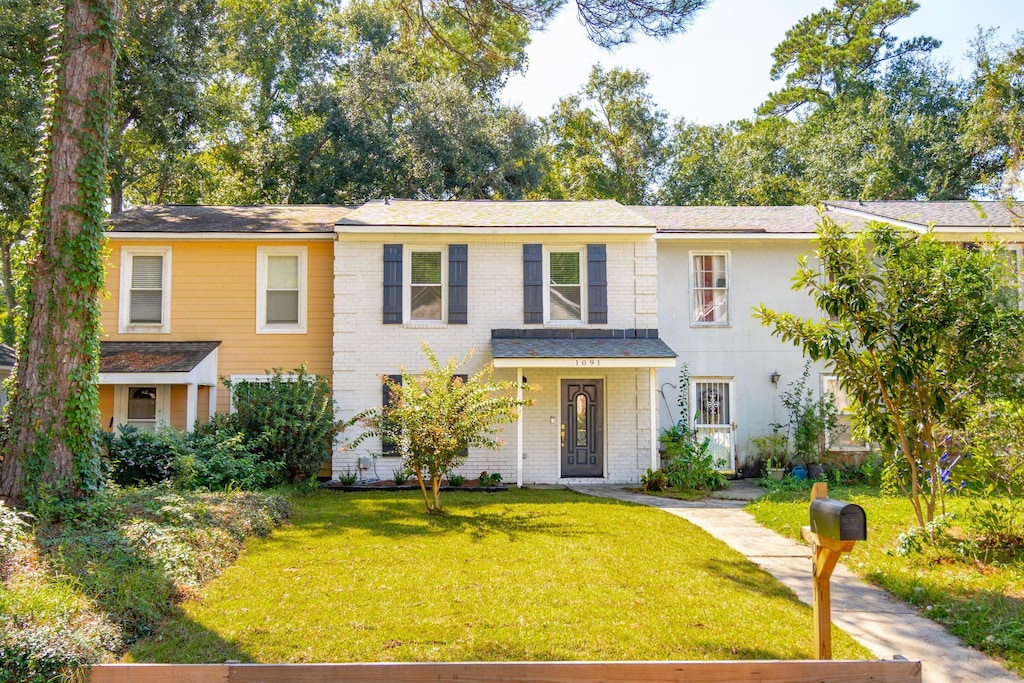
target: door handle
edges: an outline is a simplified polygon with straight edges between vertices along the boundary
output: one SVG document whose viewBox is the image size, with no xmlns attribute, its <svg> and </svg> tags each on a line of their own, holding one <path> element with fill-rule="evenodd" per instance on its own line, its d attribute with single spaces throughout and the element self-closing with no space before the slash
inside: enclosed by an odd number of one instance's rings
<svg viewBox="0 0 1024 683">
<path fill-rule="evenodd" d="M 565 446 L 565 425 L 563 422 L 560 426 L 560 437 L 561 447 L 564 448 Z"/>
</svg>

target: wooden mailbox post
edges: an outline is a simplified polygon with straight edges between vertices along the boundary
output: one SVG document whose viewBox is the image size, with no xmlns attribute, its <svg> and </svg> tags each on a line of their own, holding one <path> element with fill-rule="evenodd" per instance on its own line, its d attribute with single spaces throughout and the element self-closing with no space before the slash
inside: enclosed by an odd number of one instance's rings
<svg viewBox="0 0 1024 683">
<path fill-rule="evenodd" d="M 815 626 L 814 634 L 816 657 L 820 660 L 832 659 L 831 630 L 830 578 L 841 553 L 852 551 L 857 540 L 866 540 L 866 518 L 862 507 L 828 498 L 827 483 L 820 482 L 813 485 L 811 493 L 810 526 L 802 527 L 802 537 L 812 545 L 813 581 L 813 611 Z"/>
</svg>

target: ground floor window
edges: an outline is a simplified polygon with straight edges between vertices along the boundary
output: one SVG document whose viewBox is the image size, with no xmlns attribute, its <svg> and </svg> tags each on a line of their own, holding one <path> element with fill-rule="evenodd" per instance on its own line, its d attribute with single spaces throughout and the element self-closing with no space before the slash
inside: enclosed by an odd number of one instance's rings
<svg viewBox="0 0 1024 683">
<path fill-rule="evenodd" d="M 169 415 L 170 385 L 150 385 L 138 384 L 136 385 L 116 385 L 115 390 L 115 401 L 113 419 L 114 427 L 125 425 L 148 431 L 154 431 L 158 426 L 168 423 Z"/>
<path fill-rule="evenodd" d="M 837 409 L 838 416 L 836 433 L 826 435 L 830 450 L 837 451 L 864 451 L 869 449 L 868 444 L 854 439 L 852 435 L 850 404 L 846 391 L 841 387 L 836 375 L 822 375 L 822 395 L 832 394 L 835 405 Z"/>
</svg>

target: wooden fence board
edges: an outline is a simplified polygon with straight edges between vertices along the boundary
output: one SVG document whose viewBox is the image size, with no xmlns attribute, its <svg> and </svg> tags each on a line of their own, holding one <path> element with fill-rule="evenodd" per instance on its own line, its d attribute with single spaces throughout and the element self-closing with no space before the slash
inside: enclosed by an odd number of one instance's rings
<svg viewBox="0 0 1024 683">
<path fill-rule="evenodd" d="M 921 683 L 921 663 L 902 660 L 868 661 L 799 661 L 632 662 L 507 662 L 308 664 L 233 664 L 199 665 L 121 664 L 98 665 L 92 669 L 90 683 L 455 683 L 578 683 L 589 681 L 612 683 L 843 683 Z"/>
</svg>

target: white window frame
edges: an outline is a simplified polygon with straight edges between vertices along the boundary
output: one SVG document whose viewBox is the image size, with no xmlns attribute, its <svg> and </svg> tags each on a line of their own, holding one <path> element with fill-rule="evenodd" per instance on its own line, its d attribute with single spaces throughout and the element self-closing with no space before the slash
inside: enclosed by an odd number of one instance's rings
<svg viewBox="0 0 1024 683">
<path fill-rule="evenodd" d="M 688 268 L 689 312 L 688 316 L 691 327 L 721 327 L 725 328 L 731 327 L 732 315 L 731 311 L 732 303 L 732 293 L 731 252 L 727 251 L 701 250 L 691 250 L 689 254 Z M 725 261 L 725 275 L 726 279 L 725 292 L 725 321 L 706 322 L 698 321 L 695 316 L 696 292 L 694 258 L 701 256 L 723 256 Z M 713 289 L 722 289 L 715 286 Z"/>
<path fill-rule="evenodd" d="M 832 452 L 865 452 L 870 450 L 870 446 L 867 442 L 854 441 L 850 433 L 851 444 L 844 446 L 838 446 L 832 442 L 832 435 L 826 432 L 825 438 L 828 444 L 828 450 Z M 838 387 L 838 376 L 832 373 L 821 373 L 820 391 L 822 399 L 829 393 L 835 394 L 827 388 L 828 382 L 835 382 L 836 387 Z M 848 419 L 851 414 L 848 408 L 841 408 L 837 405 L 837 413 L 839 417 Z"/>
<path fill-rule="evenodd" d="M 143 382 L 115 385 L 113 413 L 113 428 L 120 434 L 120 426 L 128 424 L 128 404 L 129 400 L 128 391 L 129 387 L 138 387 L 155 386 L 157 395 L 156 400 L 156 414 L 155 427 L 168 426 L 170 422 L 171 385 L 165 384 L 154 384 Z"/>
<path fill-rule="evenodd" d="M 403 320 L 405 324 L 413 326 L 434 326 L 447 324 L 448 315 L 448 274 L 449 268 L 447 247 L 431 245 L 404 245 L 402 262 L 403 272 L 403 292 L 402 296 L 403 310 Z M 441 319 L 412 319 L 411 315 L 412 309 L 412 254 L 424 252 L 439 253 L 441 257 Z"/>
<path fill-rule="evenodd" d="M 162 247 L 122 247 L 121 252 L 121 264 L 119 300 L 118 332 L 124 334 L 164 334 L 170 332 L 171 267 L 172 263 L 172 246 Z M 131 286 L 133 270 L 133 260 L 135 256 L 159 256 L 163 257 L 162 272 L 162 286 L 161 323 L 131 323 Z"/>
<path fill-rule="evenodd" d="M 242 382 L 261 383 L 268 383 L 275 375 L 261 374 L 232 374 L 229 378 L 232 385 Z M 291 382 L 298 382 L 299 374 L 281 374 L 282 381 Z M 232 388 L 229 397 L 229 409 L 230 413 L 236 413 L 236 408 L 234 402 L 234 393 Z"/>
<path fill-rule="evenodd" d="M 543 247 L 543 262 L 542 275 L 544 287 L 543 294 L 543 316 L 545 324 L 557 326 L 578 326 L 586 323 L 588 308 L 587 294 L 588 290 L 587 255 L 585 246 L 567 245 L 563 247 Z M 550 271 L 550 258 L 552 253 L 574 253 L 578 253 L 580 261 L 580 301 L 581 311 L 579 319 L 571 320 L 552 320 L 550 301 L 551 294 Z"/>
<path fill-rule="evenodd" d="M 256 334 L 307 334 L 308 265 L 308 250 L 305 246 L 273 247 L 257 247 L 256 319 Z M 298 277 L 299 291 L 297 323 L 266 323 L 266 297 L 269 273 L 269 260 L 270 256 L 298 256 Z"/>
</svg>

